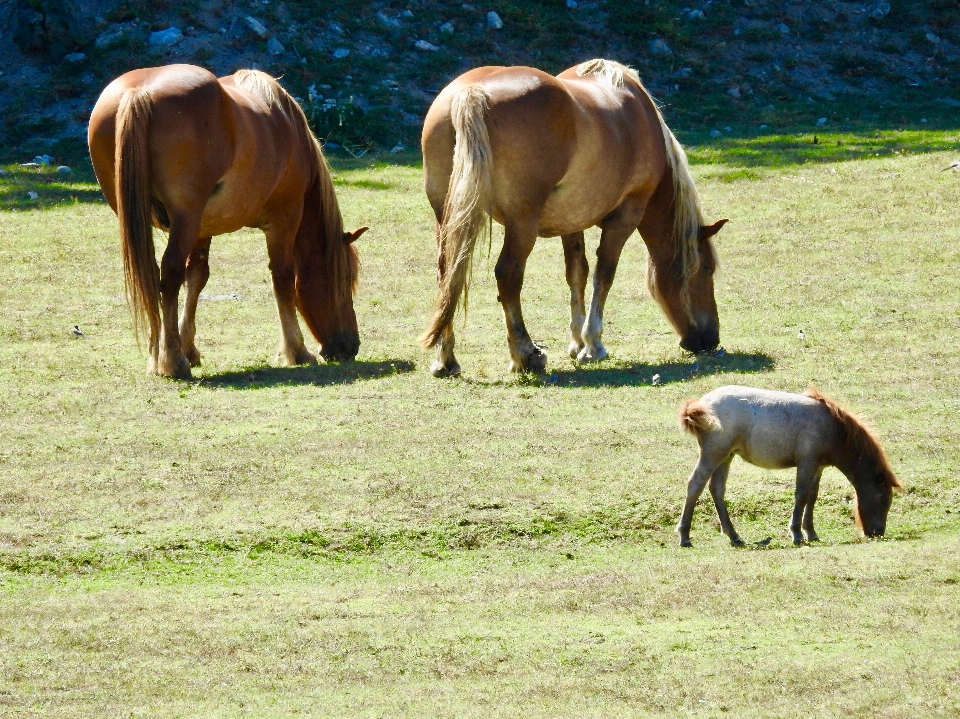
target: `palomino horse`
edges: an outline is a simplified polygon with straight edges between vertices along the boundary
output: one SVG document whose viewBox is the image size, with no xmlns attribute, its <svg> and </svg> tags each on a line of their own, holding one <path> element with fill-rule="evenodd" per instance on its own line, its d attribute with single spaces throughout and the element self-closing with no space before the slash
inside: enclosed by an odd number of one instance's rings
<svg viewBox="0 0 960 719">
<path fill-rule="evenodd" d="M 649 250 L 648 285 L 688 351 L 712 350 L 719 344 L 719 325 L 712 276 L 718 262 L 711 238 L 727 220 L 704 227 L 698 197 L 684 152 L 634 71 L 618 63 L 594 59 L 553 77 L 529 67 L 482 67 L 460 76 L 439 94 L 426 116 L 422 139 L 426 192 L 437 219 L 439 297 L 431 324 L 421 341 L 427 347 L 438 346 L 438 357 L 431 370 L 436 377 L 460 372 L 454 353 L 453 317 L 461 297 L 466 301 L 473 250 L 488 215 L 505 227 L 504 244 L 494 271 L 506 322 L 512 370 L 544 370 L 547 357 L 526 332 L 519 300 L 526 262 L 537 238 L 561 235 L 571 296 L 570 356 L 582 362 L 604 359 L 608 354 L 601 341 L 603 310 L 623 245 L 638 228 Z M 584 295 L 588 272 L 582 230 L 596 225 L 602 228 L 589 315 L 585 312 Z"/>
<path fill-rule="evenodd" d="M 855 515 L 857 525 L 866 536 L 883 536 L 894 489 L 900 486 L 876 437 L 858 418 L 812 387 L 805 395 L 726 385 L 697 399 L 686 400 L 679 412 L 681 426 L 697 437 L 700 447 L 700 459 L 688 482 L 686 502 L 677 528 L 681 546 L 691 546 L 689 534 L 694 506 L 708 481 L 722 529 L 735 547 L 744 543 L 733 528 L 724 500 L 726 478 L 734 455 L 738 455 L 751 464 L 770 469 L 797 467 L 795 502 L 790 527 L 794 543 L 803 543 L 803 528 L 808 541 L 819 541 L 813 525 L 813 509 L 818 493 L 820 477 L 825 466 L 834 466 L 846 476 L 856 490 Z"/>
<path fill-rule="evenodd" d="M 194 342 L 197 299 L 209 276 L 208 255 L 211 237 L 247 226 L 261 228 L 265 234 L 282 333 L 281 359 L 290 365 L 316 361 L 305 346 L 297 318 L 297 308 L 320 345 L 319 353 L 326 359 L 352 359 L 358 352 L 359 339 L 352 299 L 358 273 L 358 256 L 352 243 L 366 228 L 345 234 L 327 163 L 299 105 L 269 75 L 245 69 L 221 80 L 199 66 L 175 65 L 131 71 L 112 82 L 102 93 L 92 113 L 89 128 L 90 155 L 104 195 L 119 217 L 126 286 L 136 330 L 149 327 L 149 371 L 162 375 L 187 378 L 201 359 Z M 170 232 L 158 273 L 151 226 Z M 183 312 L 177 325 L 178 295 L 186 278 L 187 292 Z"/>
</svg>

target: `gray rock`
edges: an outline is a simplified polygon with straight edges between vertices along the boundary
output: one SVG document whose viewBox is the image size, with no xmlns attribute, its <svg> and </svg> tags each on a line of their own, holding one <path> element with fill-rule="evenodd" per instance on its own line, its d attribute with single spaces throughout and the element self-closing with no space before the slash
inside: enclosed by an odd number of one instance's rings
<svg viewBox="0 0 960 719">
<path fill-rule="evenodd" d="M 676 72 L 677 76 L 684 78 L 690 78 L 693 74 L 693 69 L 689 67 L 683 67 Z"/>
<path fill-rule="evenodd" d="M 41 167 L 40 163 L 34 162 L 30 162 L 26 163 L 21 163 L 19 166 L 22 168 L 37 168 Z"/>
<path fill-rule="evenodd" d="M 148 41 L 151 46 L 168 47 L 175 45 L 183 39 L 183 34 L 178 28 L 174 27 L 167 28 L 169 29 L 150 33 Z"/>
<path fill-rule="evenodd" d="M 827 123 L 827 119 L 826 117 L 822 117 L 817 120 L 816 125 L 819 127 L 825 126 Z"/>
<path fill-rule="evenodd" d="M 86 57 L 85 53 L 76 52 L 78 53 L 71 53 L 65 56 L 64 60 L 71 63 L 75 63 L 83 61 Z"/>
<path fill-rule="evenodd" d="M 11 173 L 5 169 L 0 168 L 0 177 L 7 176 L 9 176 Z"/>
<path fill-rule="evenodd" d="M 103 50 L 110 49 L 118 45 L 124 40 L 127 35 L 127 27 L 114 25 L 98 35 L 94 43 L 96 48 Z"/>
<path fill-rule="evenodd" d="M 406 147 L 401 144 L 398 144 L 392 148 L 389 152 L 391 153 L 389 154 L 394 154 L 405 151 Z"/>
<path fill-rule="evenodd" d="M 578 7 L 578 3 L 574 0 L 567 0 L 566 3 L 566 7 L 569 9 L 575 9 Z"/>
<path fill-rule="evenodd" d="M 880 20 L 886 17 L 891 12 L 891 5 L 887 2 L 880 2 L 877 7 L 870 11 L 869 16 L 874 19 Z"/>
<path fill-rule="evenodd" d="M 285 52 L 285 48 L 280 41 L 275 38 L 276 37 L 271 37 L 267 42 L 267 50 L 269 54 L 274 56 L 283 54 Z"/>
<path fill-rule="evenodd" d="M 690 19 L 705 19 L 705 15 L 703 11 L 698 9 L 692 9 L 686 16 Z"/>
<path fill-rule="evenodd" d="M 718 130 L 716 129 L 712 129 L 710 133 L 710 137 L 714 138 L 719 137 L 723 134 Z"/>
<path fill-rule="evenodd" d="M 249 15 L 244 17 L 244 21 L 248 27 L 259 39 L 264 40 L 268 38 L 270 34 L 265 25 L 255 18 Z"/>
<path fill-rule="evenodd" d="M 423 40 L 419 40 L 414 43 L 414 48 L 424 51 L 437 51 L 441 48 L 427 41 Z"/>
<path fill-rule="evenodd" d="M 790 33 L 790 27 L 783 23 L 777 24 L 777 29 L 780 33 L 785 35 Z"/>
<path fill-rule="evenodd" d="M 941 38 L 932 32 L 927 32 L 924 37 L 930 42 L 935 45 L 940 44 Z"/>
<path fill-rule="evenodd" d="M 46 154 L 45 154 L 34 157 L 33 159 L 33 163 L 37 163 L 38 165 L 42 165 L 46 166 L 51 164 L 54 158 Z"/>
<path fill-rule="evenodd" d="M 381 10 L 376 13 L 376 16 L 383 25 L 389 28 L 398 29 L 402 27 L 402 23 L 397 18 L 393 18 L 389 16 Z"/>
<path fill-rule="evenodd" d="M 486 21 L 488 29 L 503 29 L 503 22 L 499 15 L 494 11 L 489 11 L 486 16 Z"/>
<path fill-rule="evenodd" d="M 341 47 L 335 49 L 332 54 L 333 58 L 338 59 L 342 59 L 350 55 L 350 49 Z"/>
<path fill-rule="evenodd" d="M 329 25 L 330 30 L 339 35 L 344 35 L 345 33 L 344 29 L 343 29 L 342 25 L 336 22 L 331 22 Z"/>
<path fill-rule="evenodd" d="M 735 86 L 727 90 L 727 94 L 735 99 L 741 99 L 742 96 L 740 88 Z"/>
<path fill-rule="evenodd" d="M 65 165 L 57 166 L 57 173 L 63 175 L 69 175 L 73 172 L 70 167 Z"/>
<path fill-rule="evenodd" d="M 455 32 L 455 28 L 452 22 L 445 22 L 439 26 L 439 32 L 446 34 L 451 34 Z"/>
<path fill-rule="evenodd" d="M 410 10 L 408 9 L 404 9 L 400 14 L 401 17 L 406 18 L 412 18 L 414 17 L 414 13 Z"/>
<path fill-rule="evenodd" d="M 656 55 L 672 55 L 672 51 L 668 44 L 664 40 L 657 38 L 650 42 L 649 46 L 651 54 Z"/>
</svg>

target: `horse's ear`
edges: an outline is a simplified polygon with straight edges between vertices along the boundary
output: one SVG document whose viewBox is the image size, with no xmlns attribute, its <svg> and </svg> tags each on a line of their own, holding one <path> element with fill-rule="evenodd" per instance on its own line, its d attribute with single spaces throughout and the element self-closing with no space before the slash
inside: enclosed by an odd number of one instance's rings
<svg viewBox="0 0 960 719">
<path fill-rule="evenodd" d="M 720 230 L 729 220 L 727 219 L 722 219 L 711 225 L 700 227 L 700 241 L 703 241 L 717 234 Z"/>
<path fill-rule="evenodd" d="M 365 232 L 370 228 L 366 226 L 363 226 L 351 232 L 343 232 L 343 240 L 347 245 L 355 241 Z"/>
</svg>

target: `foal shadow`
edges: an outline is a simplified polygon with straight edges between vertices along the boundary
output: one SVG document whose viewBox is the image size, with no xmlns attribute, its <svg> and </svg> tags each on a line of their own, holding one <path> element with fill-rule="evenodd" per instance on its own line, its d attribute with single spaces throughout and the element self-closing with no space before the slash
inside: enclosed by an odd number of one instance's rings
<svg viewBox="0 0 960 719">
<path fill-rule="evenodd" d="M 696 377 L 728 373 L 746 374 L 771 371 L 775 364 L 773 358 L 763 353 L 728 352 L 720 356 L 705 353 L 693 356 L 687 361 L 675 361 L 656 364 L 643 362 L 617 365 L 589 365 L 570 370 L 563 370 L 541 376 L 538 383 L 548 386 L 567 387 L 642 386 L 665 385 L 688 381 Z"/>
<path fill-rule="evenodd" d="M 384 378 L 392 375 L 405 374 L 415 370 L 415 363 L 405 360 L 387 360 L 376 362 L 355 361 L 351 362 L 295 366 L 293 367 L 276 367 L 265 365 L 201 377 L 196 382 L 196 386 L 203 386 L 241 390 L 262 389 L 280 386 L 325 386 L 349 384 L 356 382 Z"/>
</svg>

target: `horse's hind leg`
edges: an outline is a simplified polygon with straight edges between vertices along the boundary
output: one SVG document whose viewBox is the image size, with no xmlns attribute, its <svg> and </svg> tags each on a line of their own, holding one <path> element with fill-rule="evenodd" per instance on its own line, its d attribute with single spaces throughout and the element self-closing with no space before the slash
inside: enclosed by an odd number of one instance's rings
<svg viewBox="0 0 960 719">
<path fill-rule="evenodd" d="M 167 247 L 162 257 L 160 269 L 160 287 L 162 310 L 162 336 L 160 340 L 155 371 L 161 375 L 186 379 L 191 378 L 190 363 L 182 350 L 182 344 L 177 321 L 178 297 L 185 278 L 187 260 L 197 243 L 199 213 L 193 214 L 184 213 L 171 218 L 171 228 Z"/>
<path fill-rule="evenodd" d="M 192 367 L 200 366 L 201 362 L 201 356 L 195 345 L 195 318 L 198 299 L 209 278 L 209 269 L 208 258 L 211 236 L 199 239 L 196 247 L 187 259 L 186 270 L 186 293 L 183 310 L 180 317 L 179 328 L 183 353 Z"/>
<path fill-rule="evenodd" d="M 601 341 L 604 306 L 614 279 L 621 252 L 626 241 L 638 225 L 642 212 L 632 204 L 625 204 L 603 223 L 600 243 L 597 252 L 597 261 L 594 273 L 594 285 L 590 309 L 582 333 L 584 345 L 577 358 L 581 362 L 601 361 L 607 357 L 607 351 Z"/>
<path fill-rule="evenodd" d="M 562 241 L 565 259 L 566 279 L 571 292 L 570 305 L 570 324 L 571 342 L 568 350 L 571 358 L 575 360 L 584 346 L 582 335 L 582 330 L 586 320 L 584 296 L 589 270 L 585 253 L 584 232 L 579 232 L 562 236 Z"/>
<path fill-rule="evenodd" d="M 296 302 L 294 248 L 296 229 L 299 225 L 300 216 L 285 222 L 282 217 L 274 219 L 265 231 L 271 275 L 281 328 L 281 346 L 278 353 L 278 360 L 287 365 L 311 364 L 316 363 L 316 356 L 306 348 L 297 315 Z"/>
<path fill-rule="evenodd" d="M 811 462 L 799 462 L 797 469 L 797 480 L 795 492 L 795 503 L 789 528 L 791 532 L 794 544 L 802 544 L 804 540 L 801 528 L 806 529 L 808 541 L 820 541 L 813 527 L 813 506 L 817 498 L 822 468 Z"/>
<path fill-rule="evenodd" d="M 511 361 L 510 370 L 516 372 L 528 371 L 541 372 L 545 369 L 547 358 L 543 350 L 532 341 L 525 326 L 522 315 L 520 297 L 527 258 L 532 250 L 537 236 L 537 222 L 529 223 L 508 222 L 505 226 L 504 244 L 495 268 L 495 274 L 498 286 L 498 298 L 502 305 L 506 324 Z"/>
<path fill-rule="evenodd" d="M 744 542 L 733 527 L 724 498 L 726 481 L 732 460 L 732 456 L 714 470 L 709 482 L 709 487 L 719 519 L 722 531 L 729 539 L 733 546 L 743 546 Z"/>
<path fill-rule="evenodd" d="M 681 547 L 692 547 L 689 534 L 691 526 L 693 513 L 696 503 L 717 466 L 716 462 L 709 459 L 701 449 L 701 455 L 697 465 L 687 483 L 687 494 L 681 516 L 676 529 L 679 536 Z"/>
</svg>

